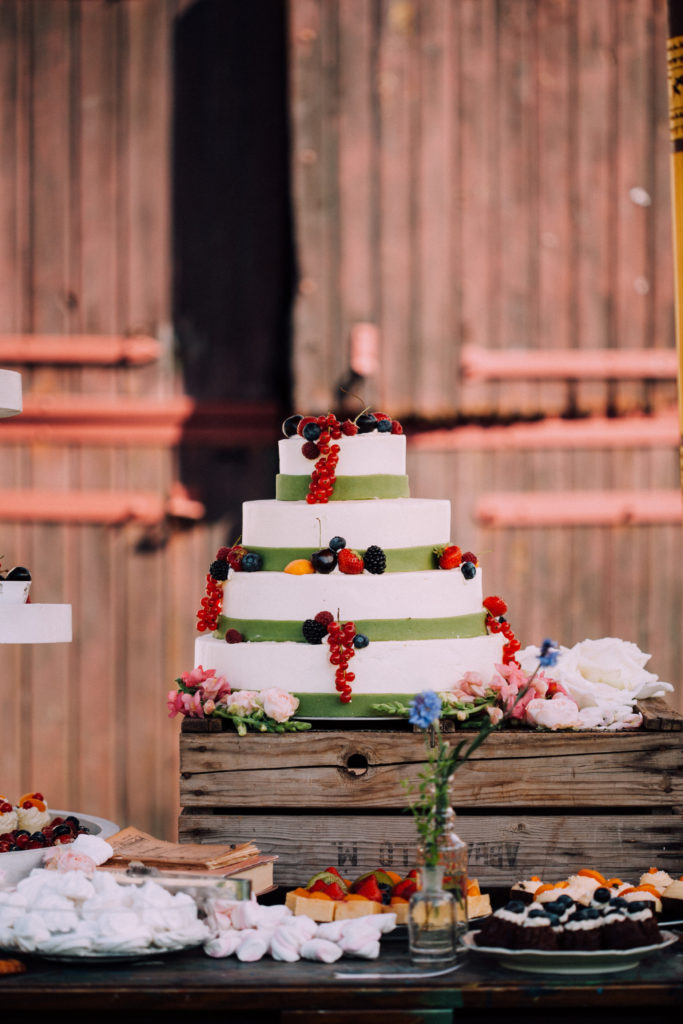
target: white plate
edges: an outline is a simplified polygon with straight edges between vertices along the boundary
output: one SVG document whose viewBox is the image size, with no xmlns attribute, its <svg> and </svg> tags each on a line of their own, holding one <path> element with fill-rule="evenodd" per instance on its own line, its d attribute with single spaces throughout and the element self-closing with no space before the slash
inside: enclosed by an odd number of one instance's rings
<svg viewBox="0 0 683 1024">
<path fill-rule="evenodd" d="M 463 938 L 463 944 L 472 951 L 497 960 L 502 966 L 522 971 L 540 973 L 584 974 L 626 971 L 634 967 L 645 957 L 656 951 L 664 949 L 678 941 L 679 936 L 667 931 L 662 931 L 662 942 L 653 945 L 624 950 L 568 951 L 524 950 L 514 950 L 476 945 L 474 941 L 478 931 L 469 931 Z"/>
<path fill-rule="evenodd" d="M 30 956 L 53 962 L 84 965 L 89 964 L 95 965 L 106 964 L 122 964 L 150 959 L 155 959 L 180 952 L 199 948 L 196 943 L 186 946 L 179 946 L 160 948 L 151 947 L 144 950 L 115 953 L 110 952 L 73 954 L 65 954 L 41 952 L 39 948 L 29 954 L 16 950 L 12 951 L 12 956 Z"/>
</svg>

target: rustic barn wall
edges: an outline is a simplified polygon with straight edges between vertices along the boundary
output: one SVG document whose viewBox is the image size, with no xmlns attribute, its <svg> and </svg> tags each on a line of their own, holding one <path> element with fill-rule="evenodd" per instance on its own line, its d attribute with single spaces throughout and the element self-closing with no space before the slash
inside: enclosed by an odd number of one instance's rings
<svg viewBox="0 0 683 1024">
<path fill-rule="evenodd" d="M 73 514 L 64 520 L 45 507 L 33 523 L 0 510 L 0 559 L 5 567 L 25 563 L 33 573 L 33 601 L 71 603 L 74 633 L 72 645 L 5 646 L 0 725 L 1 792 L 17 795 L 31 788 L 43 790 L 53 806 L 81 809 L 172 837 L 178 811 L 177 723 L 166 718 L 165 697 L 176 676 L 192 665 L 195 614 L 203 593 L 204 575 L 218 545 L 239 534 L 239 504 L 273 487 L 272 449 L 262 438 L 274 436 L 273 413 L 281 353 L 286 261 L 273 251 L 287 242 L 288 203 L 281 197 L 287 169 L 281 138 L 276 152 L 248 99 L 242 99 L 238 116 L 252 120 L 249 136 L 261 164 L 262 185 L 244 176 L 235 119 L 224 113 L 220 129 L 234 147 L 228 158 L 212 149 L 211 122 L 204 124 L 202 166 L 215 162 L 210 180 L 176 176 L 181 163 L 173 138 L 188 142 L 189 118 L 198 110 L 187 62 L 203 69 L 211 86 L 220 79 L 217 46 L 228 30 L 214 11 L 213 48 L 191 5 L 183 0 L 35 0 L 1 0 L 0 13 L 0 335 L 17 338 L 11 365 L 22 372 L 25 415 L 7 422 L 0 437 L 0 476 L 6 493 L 22 492 L 28 505 L 36 489 L 73 494 Z M 106 337 L 146 336 L 159 342 L 159 357 L 139 364 L 62 363 L 66 345 L 55 342 L 55 361 L 35 362 L 27 356 L 33 338 L 45 334 L 70 339 L 92 336 L 94 354 Z M 259 104 L 271 94 L 283 105 L 283 14 L 268 34 L 279 53 L 279 74 L 262 75 L 264 59 L 274 63 L 273 49 L 252 59 L 251 73 L 262 80 Z M 246 219 L 231 233 L 230 211 L 252 208 L 267 187 L 269 169 L 281 209 L 267 232 Z M 191 484 L 208 513 L 202 522 L 164 514 L 178 484 Z M 185 394 L 212 400 L 189 441 L 173 404 Z M 255 398 L 237 444 L 224 415 L 241 406 L 219 404 L 243 393 Z M 52 407 L 67 408 L 90 402 L 82 431 L 66 436 Z M 254 281 L 246 299 L 228 276 L 248 249 Z M 249 48 L 259 12 L 255 4 L 230 45 Z M 101 521 L 86 521 L 79 509 L 94 494 L 105 495 Z M 159 502 L 159 518 L 141 522 L 133 503 L 140 498 Z M 107 495 L 112 505 L 129 495 L 130 516 L 108 523 Z M 202 309 L 211 286 L 234 301 Z M 240 391 L 238 367 L 249 360 L 253 385 Z M 214 204 L 213 223 L 192 204 L 200 188 L 204 204 Z M 231 110 L 231 95 L 212 97 L 211 112 Z M 189 287 L 188 260 L 204 291 Z M 193 315 L 215 349 L 213 360 Z M 228 204 L 218 202 L 221 190 L 233 191 Z M 174 330 L 179 308 L 186 332 Z M 99 411 L 109 412 L 106 427 L 96 418 Z M 277 117 L 281 137 L 287 120 Z"/>
<path fill-rule="evenodd" d="M 139 365 L 19 361 L 32 435 L 0 423 L 0 475 L 4 491 L 47 489 L 73 495 L 74 516 L 1 517 L 0 561 L 32 568 L 35 600 L 73 604 L 75 641 L 69 646 L 5 647 L 0 734 L 2 792 L 44 788 L 53 805 L 93 811 L 171 837 L 177 817 L 177 724 L 165 718 L 165 691 L 192 660 L 193 625 L 205 569 L 217 545 L 238 535 L 240 501 L 272 493 L 274 424 L 291 376 L 294 402 L 303 409 L 337 405 L 339 381 L 414 423 L 409 459 L 414 494 L 452 498 L 454 538 L 481 552 L 489 590 L 506 596 L 516 630 L 525 643 L 549 634 L 568 644 L 588 635 L 624 635 L 652 653 L 652 670 L 675 683 L 681 672 L 680 528 L 677 522 L 568 523 L 511 523 L 484 510 L 499 495 L 580 491 L 673 491 L 678 485 L 671 376 L 516 380 L 461 372 L 466 342 L 481 351 L 670 349 L 673 343 L 662 5 L 649 0 L 498 0 L 342 0 L 298 0 L 289 4 L 242 5 L 240 45 L 258 84 L 248 105 L 205 34 L 226 32 L 222 0 L 0 0 L 0 335 L 37 336 L 149 336 L 160 344 L 157 358 Z M 653 423 L 659 439 L 620 445 L 540 442 L 531 448 L 463 439 L 459 424 L 528 421 L 567 412 L 643 418 L 643 439 Z M 204 178 L 187 155 L 202 97 L 186 92 L 201 55 L 209 88 L 239 96 L 241 125 L 212 96 L 212 118 L 220 120 L 222 146 L 210 144 L 211 119 L 199 137 Z M 158 498 L 159 520 L 84 521 L 78 502 L 99 491 Z M 84 399 L 115 408 L 106 431 L 66 435 L 44 404 Z M 286 59 L 290 66 L 291 195 L 298 288 L 291 365 L 287 359 L 286 311 L 291 280 L 284 81 Z M 173 402 L 187 394 L 228 404 L 234 415 L 225 429 L 218 405 L 188 432 L 174 433 Z M 178 484 L 191 483 L 208 513 L 200 522 L 163 513 Z M 370 344 L 361 379 L 350 375 L 350 336 L 360 323 Z M 146 402 L 164 429 L 131 429 L 132 402 Z M 219 205 L 221 181 L 237 190 Z M 379 336 L 378 368 L 371 373 L 374 337 Z M 199 208 L 192 195 L 207 186 Z"/>
</svg>

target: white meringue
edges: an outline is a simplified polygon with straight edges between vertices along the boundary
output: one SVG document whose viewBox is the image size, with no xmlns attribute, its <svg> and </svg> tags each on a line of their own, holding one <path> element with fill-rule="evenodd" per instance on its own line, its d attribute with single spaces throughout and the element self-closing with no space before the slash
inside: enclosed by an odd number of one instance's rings
<svg viewBox="0 0 683 1024">
<path fill-rule="evenodd" d="M 339 959 L 343 954 L 341 947 L 334 942 L 321 938 L 312 938 L 303 943 L 300 949 L 300 956 L 305 959 L 327 963 L 332 963 Z"/>
</svg>

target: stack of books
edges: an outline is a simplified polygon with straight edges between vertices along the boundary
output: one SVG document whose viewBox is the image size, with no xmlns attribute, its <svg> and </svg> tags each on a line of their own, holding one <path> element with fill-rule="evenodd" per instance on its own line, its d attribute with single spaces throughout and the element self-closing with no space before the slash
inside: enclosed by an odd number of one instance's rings
<svg viewBox="0 0 683 1024">
<path fill-rule="evenodd" d="M 189 873 L 194 877 L 243 879 L 250 882 L 252 894 L 259 895 L 274 889 L 273 866 L 277 857 L 264 855 L 253 843 L 230 844 L 178 843 L 160 840 L 132 826 L 123 829 L 106 840 L 114 851 L 111 858 L 102 866 L 106 869 L 119 872 L 128 870 L 133 864 L 160 872 Z"/>
</svg>

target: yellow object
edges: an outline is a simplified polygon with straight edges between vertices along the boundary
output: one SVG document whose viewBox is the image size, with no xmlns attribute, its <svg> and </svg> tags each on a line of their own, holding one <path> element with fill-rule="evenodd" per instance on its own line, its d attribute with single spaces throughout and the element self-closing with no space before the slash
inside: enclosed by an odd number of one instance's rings
<svg viewBox="0 0 683 1024">
<path fill-rule="evenodd" d="M 310 560 L 300 558 L 289 562 L 284 568 L 284 572 L 296 575 L 314 574 L 315 570 Z"/>
</svg>

